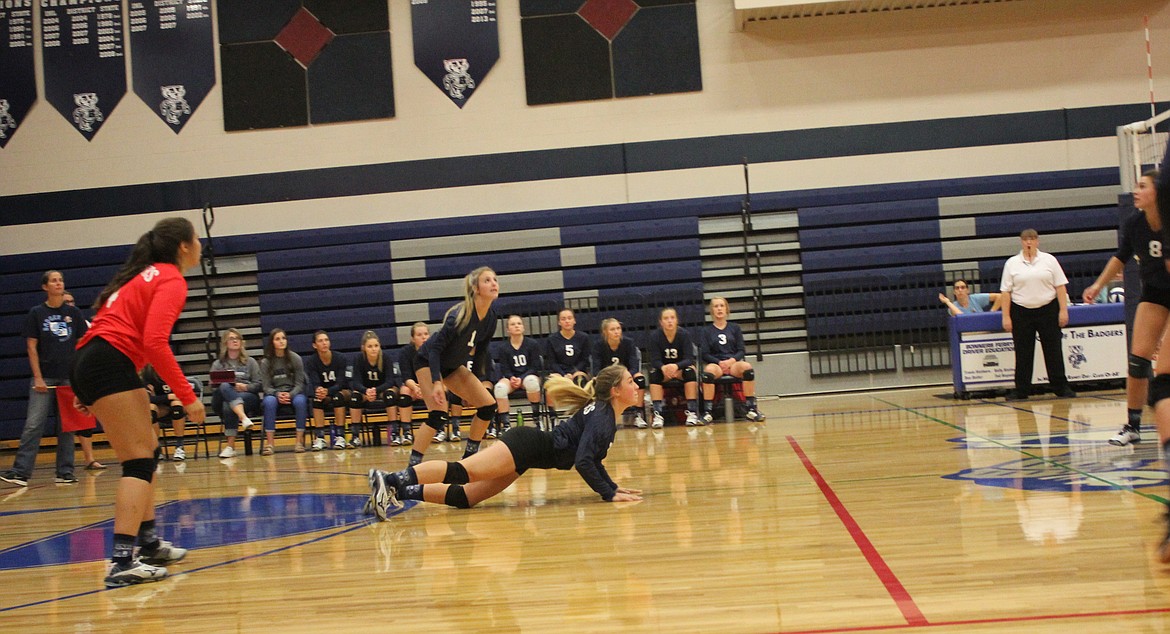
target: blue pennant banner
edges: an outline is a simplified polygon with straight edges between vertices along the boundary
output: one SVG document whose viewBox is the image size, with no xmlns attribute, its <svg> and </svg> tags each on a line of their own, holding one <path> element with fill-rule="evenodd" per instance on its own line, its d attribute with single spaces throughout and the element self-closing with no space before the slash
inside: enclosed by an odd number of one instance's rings
<svg viewBox="0 0 1170 634">
<path fill-rule="evenodd" d="M 37 99 L 35 76 L 33 38 L 33 0 L 0 2 L 0 148 L 5 147 Z"/>
<path fill-rule="evenodd" d="M 126 92 L 126 79 L 122 5 L 120 0 L 41 0 L 41 18 L 44 78 L 46 98 L 88 141 L 93 138 Z"/>
<path fill-rule="evenodd" d="M 412 21 L 415 65 L 458 106 L 462 108 L 499 58 L 499 47 L 495 0 L 411 0 Z"/>
<path fill-rule="evenodd" d="M 132 76 L 134 91 L 177 135 L 215 84 L 214 47 L 210 0 L 145 0 L 129 2 L 130 45 L 133 57 Z"/>
</svg>

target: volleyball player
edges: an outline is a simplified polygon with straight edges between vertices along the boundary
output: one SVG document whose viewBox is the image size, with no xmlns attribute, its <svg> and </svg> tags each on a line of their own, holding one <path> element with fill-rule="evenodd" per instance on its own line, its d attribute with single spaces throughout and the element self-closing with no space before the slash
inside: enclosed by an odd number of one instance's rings
<svg viewBox="0 0 1170 634">
<path fill-rule="evenodd" d="M 558 312 L 558 331 L 549 335 L 546 340 L 546 350 L 545 367 L 550 373 L 550 378 L 554 376 L 563 376 L 582 386 L 589 379 L 590 346 L 588 336 L 575 330 L 576 323 L 575 314 L 572 309 L 565 307 Z"/>
<path fill-rule="evenodd" d="M 204 406 L 184 376 L 167 342 L 186 301 L 187 287 L 182 271 L 200 263 L 201 245 L 189 220 L 167 217 L 138 239 L 130 256 L 97 298 L 93 325 L 79 343 L 70 374 L 78 409 L 97 416 L 123 468 L 115 497 L 113 541 L 110 564 L 104 583 L 108 588 L 161 580 L 168 575 L 163 565 L 181 561 L 188 551 L 159 538 L 156 531 L 154 502 L 158 444 L 151 422 L 149 397 L 137 372 L 149 362 L 182 402 L 187 418 L 196 423 L 205 420 Z M 135 558 L 135 545 L 140 546 Z"/>
<path fill-rule="evenodd" d="M 1127 421 L 1118 433 L 1108 441 L 1111 445 L 1123 446 L 1141 441 L 1140 429 L 1143 407 L 1147 398 L 1149 379 L 1152 373 L 1152 361 L 1170 312 L 1170 274 L 1166 271 L 1170 262 L 1170 254 L 1165 251 L 1161 238 L 1161 224 L 1156 184 L 1159 175 L 1157 169 L 1146 172 L 1138 181 L 1133 192 L 1134 205 L 1140 212 L 1128 217 L 1122 226 L 1118 249 L 1109 260 L 1097 280 L 1084 291 L 1082 298 L 1086 304 L 1094 303 L 1099 293 L 1118 273 L 1122 272 L 1126 263 L 1136 254 L 1139 260 L 1142 292 L 1136 311 L 1128 360 L 1128 375 L 1126 381 L 1127 405 Z"/>
<path fill-rule="evenodd" d="M 711 323 L 704 326 L 701 332 L 700 343 L 702 359 L 706 364 L 703 371 L 703 392 L 705 408 L 702 418 L 705 423 L 711 423 L 713 419 L 710 409 L 715 389 L 714 380 L 726 375 L 731 375 L 742 380 L 744 396 L 747 402 L 748 411 L 746 416 L 749 421 L 762 421 L 766 418 L 758 411 L 755 396 L 755 373 L 750 363 L 745 360 L 745 346 L 741 328 L 736 324 L 728 321 L 729 309 L 726 298 L 716 296 L 710 302 Z"/>
<path fill-rule="evenodd" d="M 703 424 L 697 413 L 697 402 L 698 390 L 695 364 L 694 347 L 690 336 L 686 329 L 679 328 L 677 311 L 673 308 L 665 308 L 660 312 L 659 321 L 660 328 L 651 334 L 648 349 L 650 370 L 649 379 L 653 411 L 652 428 L 663 428 L 664 390 L 663 383 L 674 380 L 682 382 L 687 405 L 686 426 L 695 426 Z"/>
<path fill-rule="evenodd" d="M 564 377 L 550 377 L 545 386 L 551 401 L 569 407 L 570 418 L 548 432 L 531 427 L 515 427 L 487 449 L 457 462 L 428 461 L 397 472 L 369 470 L 371 497 L 367 504 L 379 519 L 385 520 L 390 509 L 401 507 L 401 500 L 418 500 L 461 508 L 469 508 L 501 492 L 530 468 L 568 470 L 575 467 L 587 484 L 606 502 L 641 501 L 641 490 L 619 487 L 607 473 L 603 462 L 616 435 L 617 421 L 624 410 L 639 403 L 639 390 L 625 366 L 613 365 L 604 369 L 583 389 Z"/>
<path fill-rule="evenodd" d="M 398 394 L 391 366 L 384 358 L 380 340 L 374 331 L 366 331 L 362 336 L 361 349 L 353 365 L 353 374 L 351 380 L 352 391 L 350 405 L 351 429 L 355 429 L 360 422 L 365 408 L 370 404 L 379 401 L 383 403 L 388 421 L 398 420 L 396 406 Z M 334 449 L 357 448 L 362 444 L 360 438 L 352 433 L 348 444 L 343 436 L 338 436 L 334 442 Z"/>
<path fill-rule="evenodd" d="M 507 318 L 505 328 L 509 338 L 497 343 L 495 347 L 495 361 L 502 377 L 494 384 L 494 393 L 500 410 L 497 417 L 499 433 L 506 433 L 511 426 L 509 396 L 517 390 L 523 389 L 531 406 L 533 422 L 539 422 L 541 402 L 540 396 L 541 386 L 539 372 L 541 363 L 540 346 L 534 339 L 525 336 L 525 330 L 522 318 L 514 314 Z M 490 430 L 489 437 L 497 437 Z"/>
<path fill-rule="evenodd" d="M 416 435 L 408 464 L 414 465 L 420 463 L 426 450 L 438 432 L 444 430 L 449 418 L 447 411 L 447 390 L 460 397 L 464 406 L 476 410 L 465 449 L 464 458 L 478 452 L 488 424 L 496 415 L 497 405 L 493 396 L 481 382 L 487 374 L 489 362 L 489 342 L 495 331 L 497 318 L 492 306 L 499 293 L 499 285 L 495 272 L 488 267 L 478 267 L 464 278 L 464 300 L 447 311 L 442 327 L 419 348 L 415 379 L 421 388 L 428 411 L 427 421 Z M 466 365 L 471 360 L 474 372 Z"/>
<path fill-rule="evenodd" d="M 644 391 L 647 385 L 645 377 L 640 371 L 641 363 L 641 352 L 631 339 L 623 336 L 621 323 L 615 318 L 606 318 L 601 323 L 601 340 L 592 350 L 592 362 L 596 372 L 612 365 L 621 365 L 631 369 L 635 383 L 639 389 L 639 399 L 644 398 Z M 638 405 L 633 411 L 625 412 L 638 429 L 643 429 L 647 427 L 642 411 L 642 400 L 639 400 Z"/>
<path fill-rule="evenodd" d="M 413 443 L 413 426 L 412 421 L 414 408 L 420 404 L 424 406 L 423 393 L 415 377 L 418 365 L 418 350 L 430 335 L 428 326 L 422 322 L 417 322 L 412 325 L 410 333 L 410 341 L 403 345 L 398 355 L 399 371 L 402 381 L 399 387 L 397 404 L 398 418 L 398 430 L 392 430 L 392 445 L 409 445 Z"/>
<path fill-rule="evenodd" d="M 324 330 L 314 332 L 313 343 L 314 354 L 308 356 L 304 362 L 308 393 L 312 401 L 315 436 L 311 449 L 316 452 L 327 448 L 328 444 L 324 436 L 325 426 L 324 421 L 326 409 L 332 409 L 333 415 L 329 437 L 336 438 L 339 434 L 339 421 L 343 428 L 346 417 L 346 407 L 351 399 L 350 378 L 352 371 L 344 354 L 332 352 L 330 338 Z"/>
</svg>

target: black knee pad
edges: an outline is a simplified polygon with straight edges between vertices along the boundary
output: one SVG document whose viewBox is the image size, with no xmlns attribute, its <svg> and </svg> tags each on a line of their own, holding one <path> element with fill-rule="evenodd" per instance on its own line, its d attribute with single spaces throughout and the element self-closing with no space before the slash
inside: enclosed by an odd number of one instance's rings
<svg viewBox="0 0 1170 634">
<path fill-rule="evenodd" d="M 444 503 L 449 506 L 462 509 L 467 509 L 471 507 L 463 487 L 459 485 L 450 485 L 445 495 Z"/>
<path fill-rule="evenodd" d="M 469 483 L 469 476 L 464 466 L 458 462 L 449 462 L 447 465 L 447 470 L 443 480 L 444 484 L 462 485 Z"/>
<path fill-rule="evenodd" d="M 755 374 L 754 369 L 748 369 L 743 373 L 742 380 L 745 381 L 753 381 L 755 378 Z"/>
<path fill-rule="evenodd" d="M 402 393 L 398 393 L 395 398 L 394 403 L 395 406 L 403 408 L 409 408 L 413 406 L 413 399 L 410 395 Z"/>
<path fill-rule="evenodd" d="M 355 391 L 350 395 L 349 402 L 349 407 L 357 409 L 363 407 L 363 402 L 362 397 L 360 391 Z"/>
<path fill-rule="evenodd" d="M 1151 380 L 1148 392 L 1148 403 L 1151 407 L 1155 407 L 1159 401 L 1170 398 L 1170 375 L 1158 375 Z"/>
<path fill-rule="evenodd" d="M 429 410 L 426 424 L 436 431 L 444 431 L 449 420 L 449 416 L 445 412 L 438 410 Z"/>
<path fill-rule="evenodd" d="M 715 381 L 715 377 L 712 373 L 706 372 L 702 372 L 702 379 L 704 383 L 711 383 Z"/>
<path fill-rule="evenodd" d="M 451 392 L 447 392 L 447 399 L 449 405 L 460 406 L 464 406 L 463 400 L 457 395 Z"/>
<path fill-rule="evenodd" d="M 394 406 L 396 402 L 397 398 L 397 393 L 395 389 L 390 388 L 386 390 L 380 394 L 380 399 L 385 403 L 387 407 Z"/>
<path fill-rule="evenodd" d="M 1128 376 L 1137 379 L 1149 379 L 1152 375 L 1152 361 L 1130 353 L 1128 357 Z"/>
<path fill-rule="evenodd" d="M 661 385 L 664 381 L 663 374 L 661 369 L 651 369 L 649 373 L 649 383 L 655 385 Z"/>
<path fill-rule="evenodd" d="M 157 465 L 157 459 L 147 458 L 139 458 L 126 461 L 122 463 L 122 477 L 136 478 L 151 484 Z"/>
<path fill-rule="evenodd" d="M 477 408 L 475 416 L 478 419 L 490 422 L 490 421 L 494 420 L 498 410 L 498 404 L 493 401 L 490 405 L 482 406 L 484 407 Z"/>
<path fill-rule="evenodd" d="M 647 385 L 646 376 L 634 376 L 633 379 L 636 386 L 640 389 L 646 389 Z"/>
<path fill-rule="evenodd" d="M 351 397 L 345 394 L 339 392 L 328 398 L 326 402 L 334 409 L 347 407 L 351 399 Z"/>
<path fill-rule="evenodd" d="M 697 377 L 696 370 L 693 366 L 689 366 L 682 369 L 682 374 L 684 383 L 691 382 L 697 382 Z"/>
<path fill-rule="evenodd" d="M 183 419 L 186 415 L 186 411 L 182 406 L 178 405 L 172 405 L 170 408 L 170 420 L 174 421 Z"/>
</svg>

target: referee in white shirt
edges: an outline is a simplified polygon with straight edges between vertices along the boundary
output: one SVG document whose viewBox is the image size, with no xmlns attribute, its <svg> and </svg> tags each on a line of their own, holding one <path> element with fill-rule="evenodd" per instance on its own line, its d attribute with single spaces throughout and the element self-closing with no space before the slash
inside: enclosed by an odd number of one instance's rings
<svg viewBox="0 0 1170 634">
<path fill-rule="evenodd" d="M 1026 400 L 1032 390 L 1032 377 L 1036 335 L 1039 335 L 1050 385 L 1057 396 L 1065 398 L 1075 397 L 1066 377 L 1061 341 L 1061 330 L 1068 322 L 1068 306 L 1067 279 L 1055 256 L 1038 250 L 1039 236 L 1035 229 L 1026 229 L 1020 233 L 1022 248 L 1020 253 L 1008 259 L 1004 267 L 1001 284 L 1001 302 L 1004 307 L 1002 320 L 1004 330 L 1012 333 L 1015 356 L 1015 391 L 1008 394 L 1008 400 Z"/>
</svg>

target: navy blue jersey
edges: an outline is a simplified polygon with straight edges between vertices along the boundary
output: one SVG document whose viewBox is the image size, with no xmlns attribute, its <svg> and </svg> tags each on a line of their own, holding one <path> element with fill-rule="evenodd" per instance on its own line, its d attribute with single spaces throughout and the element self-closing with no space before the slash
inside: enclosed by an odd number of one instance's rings
<svg viewBox="0 0 1170 634">
<path fill-rule="evenodd" d="M 553 438 L 556 469 L 565 470 L 575 467 L 586 483 L 606 501 L 612 500 L 618 488 L 607 472 L 602 462 L 615 438 L 616 428 L 614 411 L 608 403 L 594 401 L 554 428 L 550 433 Z"/>
<path fill-rule="evenodd" d="M 742 331 L 737 324 L 728 322 L 724 329 L 720 329 L 709 323 L 702 328 L 700 341 L 701 355 L 704 362 L 713 363 L 728 359 L 743 360 L 745 353 L 745 346 Z"/>
<path fill-rule="evenodd" d="M 324 387 L 330 396 L 335 395 L 344 389 L 348 389 L 352 370 L 348 363 L 348 359 L 342 354 L 332 351 L 330 363 L 326 364 L 318 353 L 314 352 L 304 357 L 304 363 L 309 396 L 314 396 L 317 387 Z"/>
<path fill-rule="evenodd" d="M 439 331 L 431 337 L 419 348 L 418 355 L 422 360 L 417 365 L 429 366 L 433 380 L 437 380 L 472 361 L 471 369 L 474 374 L 481 379 L 485 377 L 489 369 L 489 342 L 496 329 L 497 315 L 490 307 L 481 321 L 473 307 L 469 323 L 461 329 L 455 328 L 458 310 L 450 311 Z"/>
<path fill-rule="evenodd" d="M 567 376 L 579 371 L 587 372 L 590 359 L 590 347 L 588 338 L 585 334 L 578 331 L 572 337 L 567 339 L 558 331 L 549 335 L 546 340 L 546 347 L 545 368 L 551 372 Z"/>
<path fill-rule="evenodd" d="M 414 347 L 413 343 L 406 343 L 400 350 L 398 356 L 398 362 L 399 374 L 404 383 L 407 379 L 416 380 L 416 371 L 419 365 L 419 361 L 418 349 Z"/>
<path fill-rule="evenodd" d="M 523 337 L 519 348 L 515 348 L 509 338 L 496 342 L 493 357 L 498 366 L 500 377 L 505 378 L 522 377 L 539 372 L 542 364 L 540 353 L 540 346 L 533 338 Z"/>
<path fill-rule="evenodd" d="M 616 349 L 611 348 L 608 342 L 602 338 L 593 350 L 593 364 L 595 372 L 599 372 L 606 367 L 617 364 L 625 366 L 633 374 L 640 372 L 640 352 L 631 339 L 623 336 Z"/>
<path fill-rule="evenodd" d="M 393 373 L 390 361 L 383 356 L 382 368 L 370 364 L 366 358 L 365 354 L 359 353 L 353 365 L 353 370 L 351 386 L 356 391 L 364 391 L 369 388 L 375 388 L 379 393 L 388 388 L 393 386 Z"/>
<path fill-rule="evenodd" d="M 77 342 L 86 334 L 88 327 L 83 314 L 77 307 L 64 304 L 54 309 L 44 302 L 30 309 L 23 326 L 22 334 L 25 339 L 37 339 L 36 349 L 42 377 L 46 379 L 65 380 L 69 378 L 70 367 Z"/>
<path fill-rule="evenodd" d="M 661 329 L 654 331 L 650 336 L 648 351 L 650 367 L 656 370 L 661 369 L 662 365 L 674 364 L 681 368 L 693 366 L 695 361 L 693 344 L 687 329 L 679 328 L 675 332 L 674 341 L 669 341 Z"/>
<path fill-rule="evenodd" d="M 1140 275 L 1143 288 L 1151 287 L 1165 290 L 1170 289 L 1170 274 L 1166 269 L 1166 263 L 1170 258 L 1170 253 L 1165 252 L 1161 234 L 1150 228 L 1144 213 L 1139 210 L 1124 221 L 1121 228 L 1120 245 L 1114 256 L 1124 263 L 1136 254 L 1140 267 Z"/>
</svg>

